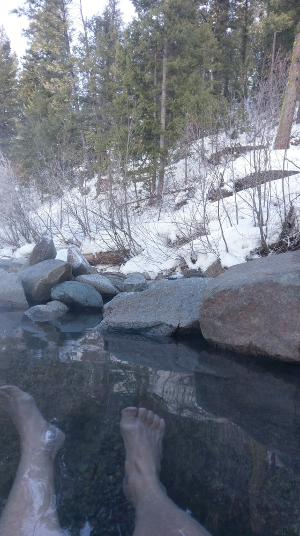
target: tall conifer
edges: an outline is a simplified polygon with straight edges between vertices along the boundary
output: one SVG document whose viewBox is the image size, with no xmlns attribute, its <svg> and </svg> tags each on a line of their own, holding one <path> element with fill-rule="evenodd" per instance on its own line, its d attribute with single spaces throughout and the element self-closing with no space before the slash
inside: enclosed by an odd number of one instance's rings
<svg viewBox="0 0 300 536">
<path fill-rule="evenodd" d="M 10 42 L 2 25 L 0 28 L 0 151 L 7 156 L 11 155 L 13 139 L 16 134 L 16 123 L 18 111 L 18 97 L 17 74 L 17 56 L 11 52 Z"/>
</svg>

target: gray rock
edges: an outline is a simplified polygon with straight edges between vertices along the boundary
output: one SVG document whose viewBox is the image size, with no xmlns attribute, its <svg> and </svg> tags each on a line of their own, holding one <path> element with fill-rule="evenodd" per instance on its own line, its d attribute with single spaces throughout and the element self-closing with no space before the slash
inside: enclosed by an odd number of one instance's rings
<svg viewBox="0 0 300 536">
<path fill-rule="evenodd" d="M 10 273 L 16 273 L 20 271 L 22 269 L 29 266 L 28 259 L 27 259 L 24 257 L 20 257 L 18 258 L 13 258 L 8 271 Z M 27 265 L 27 266 L 24 265 L 28 264 Z"/>
<path fill-rule="evenodd" d="M 139 273 L 133 273 L 129 275 L 128 275 L 125 280 L 123 286 L 123 292 L 140 292 L 146 290 L 148 287 L 148 283 L 146 279 Z"/>
<path fill-rule="evenodd" d="M 123 291 L 124 282 L 126 278 L 126 276 L 122 273 L 118 271 L 105 271 L 100 274 L 107 278 L 112 284 L 115 287 L 121 292 Z"/>
<path fill-rule="evenodd" d="M 142 293 L 121 293 L 110 302 L 104 306 L 104 320 L 100 323 L 101 329 L 111 332 L 125 332 L 140 333 L 151 336 L 170 335 L 175 332 L 187 332 L 200 329 L 198 315 L 199 307 L 204 291 L 209 279 L 196 278 L 186 279 L 182 278 L 174 281 L 165 280 L 157 281 Z"/>
<path fill-rule="evenodd" d="M 270 256 L 232 267 L 226 272 L 211 280 L 206 289 L 200 308 L 200 324 L 203 335 L 207 340 L 224 348 L 230 348 L 242 353 L 268 356 L 278 360 L 291 361 L 300 361 L 300 251 Z"/>
<path fill-rule="evenodd" d="M 71 308 L 98 310 L 102 308 L 103 304 L 102 298 L 98 291 L 90 285 L 85 284 L 77 281 L 68 281 L 53 288 L 51 292 L 51 296 L 53 300 L 58 300 L 62 302 Z"/>
<path fill-rule="evenodd" d="M 41 322 L 48 321 L 56 318 L 67 313 L 69 309 L 66 305 L 59 301 L 55 300 L 50 302 L 45 305 L 37 305 L 28 309 L 25 313 L 31 320 Z"/>
<path fill-rule="evenodd" d="M 101 295 L 106 296 L 116 296 L 120 291 L 115 287 L 113 285 L 108 278 L 98 274 L 89 274 L 87 275 L 81 275 L 75 278 L 76 281 L 90 285 L 96 289 Z"/>
<path fill-rule="evenodd" d="M 37 303 L 43 303 L 50 299 L 51 295 L 51 289 L 55 286 L 71 278 L 71 267 L 69 263 L 54 259 L 52 260 L 46 260 L 19 272 L 17 275 L 21 281 L 24 288 L 25 294 L 28 300 Z"/>
<path fill-rule="evenodd" d="M 0 269 L 2 269 L 6 271 L 9 271 L 11 264 L 13 259 L 8 259 L 0 258 Z"/>
<path fill-rule="evenodd" d="M 41 262 L 51 259 L 55 259 L 57 252 L 51 235 L 49 232 L 45 232 L 35 246 L 32 251 L 29 257 L 29 266 L 32 266 Z"/>
<path fill-rule="evenodd" d="M 201 269 L 187 269 L 184 273 L 184 277 L 186 278 L 197 277 L 205 277 L 205 276 Z"/>
<path fill-rule="evenodd" d="M 113 285 L 121 292 L 123 291 L 124 281 L 122 278 L 115 278 L 107 277 L 112 284 Z"/>
<path fill-rule="evenodd" d="M 19 279 L 17 274 L 9 273 L 1 269 L 0 272 L 0 309 L 1 307 L 1 303 L 5 310 L 20 309 L 27 309 L 28 307 L 27 299 L 26 299 L 23 287 Z"/>
<path fill-rule="evenodd" d="M 29 260 L 30 259 L 26 258 L 26 261 L 17 273 L 18 273 L 26 269 L 30 266 L 29 264 Z"/>
<path fill-rule="evenodd" d="M 80 275 L 85 275 L 95 273 L 95 270 L 88 262 L 77 247 L 75 245 L 71 245 L 68 249 L 68 254 L 67 259 L 68 263 L 72 265 L 72 274 L 75 278 Z"/>
</svg>

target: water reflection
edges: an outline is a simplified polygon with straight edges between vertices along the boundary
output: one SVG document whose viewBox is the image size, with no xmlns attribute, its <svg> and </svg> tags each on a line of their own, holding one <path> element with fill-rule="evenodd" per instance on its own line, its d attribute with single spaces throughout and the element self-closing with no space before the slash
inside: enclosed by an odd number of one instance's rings
<svg viewBox="0 0 300 536">
<path fill-rule="evenodd" d="M 171 497 L 184 509 L 189 509 L 215 536 L 300 535 L 299 503 L 300 487 L 300 433 L 299 368 L 260 361 L 210 349 L 200 341 L 186 343 L 170 341 L 163 343 L 135 338 L 114 337 L 105 338 L 93 327 L 86 333 L 63 331 L 55 324 L 23 322 L 20 328 L 16 318 L 6 316 L 5 322 L 0 318 L 1 333 L 0 384 L 12 383 L 33 394 L 43 414 L 66 432 L 67 439 L 64 449 L 58 458 L 56 479 L 59 492 L 59 516 L 64 529 L 75 535 L 81 535 L 91 526 L 92 535 L 116 534 L 131 535 L 133 530 L 133 512 L 123 497 L 122 484 L 124 453 L 118 427 L 120 410 L 126 405 L 145 405 L 166 419 L 167 426 L 162 477 Z M 0 501 L 4 504 L 14 476 L 19 454 L 18 439 L 8 419 L 0 414 L 0 427 L 3 438 L 0 447 Z"/>
</svg>

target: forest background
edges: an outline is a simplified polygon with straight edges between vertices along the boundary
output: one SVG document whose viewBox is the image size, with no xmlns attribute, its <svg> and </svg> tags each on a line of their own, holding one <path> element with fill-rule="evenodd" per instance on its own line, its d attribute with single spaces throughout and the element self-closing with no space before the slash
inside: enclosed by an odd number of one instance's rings
<svg viewBox="0 0 300 536">
<path fill-rule="evenodd" d="M 273 128 L 279 119 L 297 27 L 300 17 L 300 3 L 296 0 L 209 0 L 202 2 L 195 0 L 132 0 L 137 14 L 129 25 L 124 25 L 117 0 L 109 0 L 102 14 L 85 19 L 79 2 L 80 26 L 72 18 L 72 0 L 26 0 L 17 12 L 29 19 L 26 34 L 28 46 L 20 68 L 3 27 L 0 34 L 0 151 L 14 178 L 24 188 L 34 187 L 42 202 L 61 198 L 65 192 L 77 187 L 85 196 L 89 181 L 94 180 L 95 196 L 107 195 L 110 205 L 109 217 L 113 222 L 113 233 L 125 233 L 126 250 L 138 252 L 131 235 L 127 210 L 117 214 L 119 198 L 113 194 L 121 185 L 123 205 L 132 203 L 131 192 L 136 200 L 148 200 L 149 204 L 161 205 L 165 189 L 166 168 L 181 159 L 188 161 L 195 140 L 212 139 L 225 132 L 231 146 L 249 129 L 253 105 L 260 99 L 261 110 L 267 111 L 269 127 Z M 17 246 L 22 245 L 22 240 L 35 241 L 40 231 L 26 222 L 21 233 L 11 234 L 10 242 Z M 81 221 L 80 225 L 85 234 L 89 235 L 89 223 Z M 188 184 L 187 165 L 183 182 Z M 218 180 L 218 190 L 222 190 L 222 180 Z M 76 216 L 82 220 L 84 211 Z M 260 121 L 258 107 L 257 127 Z M 209 195 L 214 196 L 210 185 Z"/>
</svg>

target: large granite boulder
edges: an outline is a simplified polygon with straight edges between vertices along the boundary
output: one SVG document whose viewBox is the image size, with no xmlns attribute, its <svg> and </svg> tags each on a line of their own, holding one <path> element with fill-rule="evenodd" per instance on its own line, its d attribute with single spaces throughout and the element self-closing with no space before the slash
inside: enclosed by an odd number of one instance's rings
<svg viewBox="0 0 300 536">
<path fill-rule="evenodd" d="M 85 258 L 80 251 L 75 245 L 71 245 L 68 249 L 68 254 L 67 259 L 68 263 L 72 266 L 72 274 L 75 278 L 80 275 L 85 275 L 95 273 L 96 271 L 89 263 Z"/>
<path fill-rule="evenodd" d="M 51 235 L 49 232 L 45 232 L 37 243 L 34 247 L 29 257 L 29 266 L 32 266 L 46 260 L 55 259 L 57 252 Z"/>
<path fill-rule="evenodd" d="M 22 285 L 19 279 L 17 274 L 9 273 L 2 269 L 0 269 L 0 309 L 7 310 L 27 309 L 28 305 L 24 290 Z"/>
<path fill-rule="evenodd" d="M 37 305 L 32 307 L 25 312 L 25 315 L 29 317 L 31 320 L 41 322 L 49 321 L 65 314 L 68 313 L 69 309 L 66 305 L 61 302 L 55 300 L 50 302 L 45 305 Z"/>
<path fill-rule="evenodd" d="M 125 280 L 123 286 L 123 291 L 126 292 L 140 292 L 146 290 L 148 287 L 148 283 L 144 276 L 142 274 L 138 273 L 133 273 L 129 275 L 128 275 Z"/>
<path fill-rule="evenodd" d="M 200 308 L 200 324 L 203 336 L 210 342 L 224 348 L 230 348 L 242 353 L 264 355 L 280 360 L 289 361 L 300 361 L 300 251 L 270 256 L 232 267 L 225 273 L 210 281 L 206 288 Z"/>
<path fill-rule="evenodd" d="M 111 297 L 116 296 L 120 291 L 115 287 L 113 285 L 108 278 L 105 277 L 98 274 L 89 274 L 87 275 L 82 275 L 75 278 L 75 280 L 85 284 L 91 285 L 93 287 L 103 296 L 107 297 Z"/>
<path fill-rule="evenodd" d="M 58 285 L 52 289 L 51 296 L 53 300 L 58 300 L 62 302 L 70 308 L 81 309 L 98 310 L 102 308 L 103 304 L 102 298 L 100 294 L 93 286 L 78 282 L 79 281 L 68 281 L 64 283 L 59 285 Z"/>
<path fill-rule="evenodd" d="M 174 281 L 164 280 L 153 283 L 150 288 L 141 293 L 121 293 L 110 302 L 104 306 L 104 320 L 100 323 L 101 329 L 111 332 L 124 332 L 141 333 L 145 335 L 156 336 L 170 335 L 176 332 L 187 332 L 199 329 L 199 323 L 198 312 L 204 291 L 209 279 L 195 278 L 191 279 L 179 279 Z"/>
<path fill-rule="evenodd" d="M 52 260 L 46 260 L 19 272 L 17 275 L 21 281 L 27 298 L 30 301 L 38 303 L 42 303 L 48 301 L 51 296 L 51 289 L 55 286 L 70 279 L 71 277 L 71 266 L 69 263 L 59 260 L 54 259 Z"/>
</svg>

